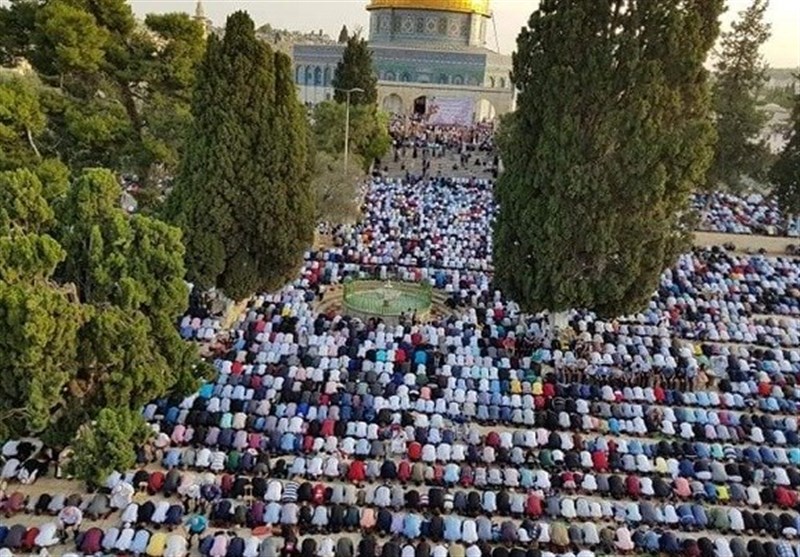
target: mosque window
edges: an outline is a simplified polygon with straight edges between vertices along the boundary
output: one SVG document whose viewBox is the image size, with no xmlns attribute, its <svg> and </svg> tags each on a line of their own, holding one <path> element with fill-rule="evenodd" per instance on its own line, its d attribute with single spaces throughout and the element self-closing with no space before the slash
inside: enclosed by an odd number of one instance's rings
<svg viewBox="0 0 800 557">
<path fill-rule="evenodd" d="M 312 66 L 306 66 L 305 71 L 305 76 L 304 85 L 312 85 L 313 81 L 313 71 Z"/>
<path fill-rule="evenodd" d="M 396 77 L 394 72 L 392 71 L 388 71 L 384 73 L 384 80 L 387 81 L 395 81 Z"/>
<path fill-rule="evenodd" d="M 438 78 L 438 83 L 441 84 L 447 84 L 449 81 L 448 76 L 445 74 L 440 74 Z"/>
<path fill-rule="evenodd" d="M 506 88 L 506 81 L 504 77 L 501 77 L 500 80 L 500 87 L 504 89 Z"/>
<path fill-rule="evenodd" d="M 322 70 L 318 65 L 314 70 L 314 85 L 317 86 L 322 86 L 323 82 Z"/>
<path fill-rule="evenodd" d="M 489 81 L 489 85 L 491 88 L 495 88 L 496 86 L 496 81 L 494 77 L 490 77 Z"/>
<path fill-rule="evenodd" d="M 330 67 L 326 67 L 324 71 L 324 86 L 327 87 L 331 85 L 331 76 L 332 72 Z"/>
<path fill-rule="evenodd" d="M 411 82 L 411 75 L 407 72 L 403 72 L 400 77 L 400 81 L 403 82 Z"/>
<path fill-rule="evenodd" d="M 464 80 L 462 76 L 460 75 L 454 75 L 452 79 L 452 83 L 455 85 L 462 85 L 464 84 Z"/>
</svg>

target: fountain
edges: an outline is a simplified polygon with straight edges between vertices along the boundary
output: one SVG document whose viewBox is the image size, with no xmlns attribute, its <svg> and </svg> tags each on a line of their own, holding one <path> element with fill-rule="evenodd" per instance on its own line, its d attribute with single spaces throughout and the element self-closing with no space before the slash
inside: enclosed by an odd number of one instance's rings
<svg viewBox="0 0 800 557">
<path fill-rule="evenodd" d="M 416 283 L 369 280 L 357 280 L 349 282 L 345 285 L 343 301 L 345 310 L 351 315 L 364 319 L 378 317 L 391 324 L 396 324 L 402 315 L 415 314 L 419 317 L 426 315 L 430 311 L 432 300 L 431 285 Z"/>
<path fill-rule="evenodd" d="M 396 291 L 392 286 L 391 282 L 385 281 L 383 285 L 380 290 L 380 294 L 382 299 L 384 308 L 390 307 L 392 303 L 396 301 L 401 295 L 401 292 Z"/>
</svg>

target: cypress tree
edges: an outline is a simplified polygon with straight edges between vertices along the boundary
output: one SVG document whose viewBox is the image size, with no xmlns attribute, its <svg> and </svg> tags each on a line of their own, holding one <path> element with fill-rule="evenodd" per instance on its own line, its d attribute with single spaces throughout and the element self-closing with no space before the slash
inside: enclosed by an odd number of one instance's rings
<svg viewBox="0 0 800 557">
<path fill-rule="evenodd" d="M 210 37 L 198 77 L 192 108 L 194 122 L 175 190 L 168 201 L 167 213 L 182 227 L 185 237 L 188 278 L 203 288 L 217 286 L 234 298 L 240 298 L 261 290 L 275 290 L 294 275 L 301 261 L 303 249 L 310 244 L 313 233 L 313 206 L 309 176 L 307 126 L 304 110 L 297 99 L 289 60 L 256 38 L 253 22 L 246 13 L 238 12 L 228 18 L 224 39 Z"/>
<path fill-rule="evenodd" d="M 646 3 L 632 0 L 543 0 L 521 32 L 513 62 L 513 80 L 519 92 L 517 113 L 505 121 L 499 139 L 505 170 L 494 193 L 500 209 L 495 224 L 494 258 L 497 284 L 527 311 L 561 311 L 575 307 L 591 308 L 602 315 L 616 315 L 641 309 L 656 289 L 661 271 L 672 262 L 686 244 L 688 233 L 683 220 L 687 215 L 689 194 L 703 180 L 712 156 L 713 127 L 709 114 L 710 96 L 703 62 L 717 35 L 723 0 L 654 0 Z"/>
<path fill-rule="evenodd" d="M 715 65 L 715 79 L 713 89 L 713 109 L 716 114 L 716 126 L 718 138 L 713 163 L 710 169 L 707 187 L 713 189 L 721 182 L 734 189 L 739 189 L 744 175 L 759 179 L 764 177 L 769 155 L 765 141 L 758 138 L 767 120 L 766 114 L 757 108 L 757 98 L 760 90 L 767 81 L 767 66 L 759 50 L 770 37 L 770 25 L 764 21 L 768 0 L 753 0 L 749 7 L 742 12 L 738 20 L 733 23 L 731 30 L 722 35 L 720 56 Z"/>
<path fill-rule="evenodd" d="M 787 134 L 787 143 L 770 170 L 770 179 L 773 183 L 782 210 L 789 215 L 800 216 L 800 93 L 795 98 L 795 105 L 793 110 L 791 126 Z"/>
<path fill-rule="evenodd" d="M 338 38 L 338 43 L 341 44 L 345 44 L 348 42 L 349 38 L 349 32 L 346 25 L 343 25 Z"/>
<path fill-rule="evenodd" d="M 364 91 L 351 95 L 351 105 L 375 105 L 377 101 L 377 77 L 374 70 L 371 52 L 368 47 L 366 40 L 354 33 L 347 41 L 342 58 L 337 65 L 331 85 L 336 89 L 334 93 L 334 100 L 339 103 L 345 103 L 347 98 L 346 90 L 358 88 Z"/>
</svg>

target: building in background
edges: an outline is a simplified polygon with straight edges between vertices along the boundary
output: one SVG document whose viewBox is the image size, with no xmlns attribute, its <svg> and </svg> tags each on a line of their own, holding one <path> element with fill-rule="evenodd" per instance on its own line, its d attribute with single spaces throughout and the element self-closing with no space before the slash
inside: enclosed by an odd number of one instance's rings
<svg viewBox="0 0 800 557">
<path fill-rule="evenodd" d="M 493 23 L 489 0 L 371 0 L 366 9 L 370 11 L 369 42 L 378 79 L 378 106 L 394 114 L 428 114 L 439 111 L 447 113 L 447 119 L 478 121 L 492 118 L 510 111 L 514 108 L 515 91 L 510 80 L 511 58 L 486 47 L 487 36 Z M 344 48 L 342 44 L 312 44 L 294 43 L 292 50 L 296 81 L 300 97 L 305 103 L 314 104 L 333 98 L 332 79 Z"/>
</svg>

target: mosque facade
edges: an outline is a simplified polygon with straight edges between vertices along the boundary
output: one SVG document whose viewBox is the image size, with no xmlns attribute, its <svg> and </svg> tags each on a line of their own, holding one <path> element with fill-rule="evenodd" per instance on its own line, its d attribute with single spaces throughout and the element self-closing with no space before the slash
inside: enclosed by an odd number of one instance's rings
<svg viewBox="0 0 800 557">
<path fill-rule="evenodd" d="M 493 23 L 489 0 L 371 0 L 367 7 L 370 17 L 368 41 L 378 79 L 378 105 L 390 113 L 402 114 L 425 113 L 436 103 L 454 99 L 473 112 L 470 116 L 473 121 L 492 118 L 514 110 L 515 91 L 510 79 L 511 57 L 487 48 L 487 36 Z M 292 48 L 296 82 L 301 100 L 312 105 L 332 98 L 334 92 L 331 84 L 337 63 L 341 60 L 344 44 L 295 44 Z"/>
</svg>

